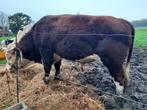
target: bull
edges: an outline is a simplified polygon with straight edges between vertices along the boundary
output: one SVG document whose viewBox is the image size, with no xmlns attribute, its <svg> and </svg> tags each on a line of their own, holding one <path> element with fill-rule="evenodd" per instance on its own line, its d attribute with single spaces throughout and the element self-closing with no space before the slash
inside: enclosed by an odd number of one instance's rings
<svg viewBox="0 0 147 110">
<path fill-rule="evenodd" d="M 120 93 L 122 93 L 124 86 L 128 85 L 129 77 L 129 66 L 133 47 L 134 37 L 134 29 L 132 25 L 126 20 L 109 16 L 99 16 L 77 15 L 59 15 L 53 16 L 46 16 L 42 18 L 36 23 L 34 24 L 32 28 L 21 37 L 18 42 L 18 47 L 23 58 L 28 59 L 32 61 L 38 62 L 43 64 L 45 74 L 43 79 L 45 84 L 49 84 L 49 76 L 52 64 L 54 64 L 55 70 L 56 70 L 55 75 L 55 79 L 61 79 L 60 70 L 61 63 L 62 59 L 61 59 L 54 63 L 54 55 L 57 55 L 63 58 L 70 60 L 78 60 L 93 54 L 97 54 L 100 58 L 103 63 L 108 69 L 115 82 L 117 91 Z"/>
</svg>

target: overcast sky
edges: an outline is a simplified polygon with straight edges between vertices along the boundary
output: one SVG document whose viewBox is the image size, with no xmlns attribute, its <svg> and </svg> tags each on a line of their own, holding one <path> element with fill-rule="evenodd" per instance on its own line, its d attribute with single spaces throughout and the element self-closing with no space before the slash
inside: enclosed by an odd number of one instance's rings
<svg viewBox="0 0 147 110">
<path fill-rule="evenodd" d="M 18 12 L 22 12 L 29 15 L 35 21 L 39 20 L 42 17 L 46 15 L 50 15 L 67 14 L 77 14 L 98 15 L 109 15 L 122 18 L 127 19 L 130 21 L 145 18 L 147 18 L 147 0 L 1 0 L 0 4 L 0 11 L 2 11 L 8 14 L 9 15 L 11 15 Z"/>
</svg>

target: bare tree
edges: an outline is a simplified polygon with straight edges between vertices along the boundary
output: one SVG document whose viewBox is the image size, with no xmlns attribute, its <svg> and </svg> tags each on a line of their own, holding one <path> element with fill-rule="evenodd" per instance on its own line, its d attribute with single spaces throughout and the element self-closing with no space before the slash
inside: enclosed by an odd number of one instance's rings
<svg viewBox="0 0 147 110">
<path fill-rule="evenodd" d="M 9 29 L 9 24 L 8 17 L 5 13 L 0 11 L 0 27 L 4 28 L 2 29 L 8 31 Z"/>
</svg>

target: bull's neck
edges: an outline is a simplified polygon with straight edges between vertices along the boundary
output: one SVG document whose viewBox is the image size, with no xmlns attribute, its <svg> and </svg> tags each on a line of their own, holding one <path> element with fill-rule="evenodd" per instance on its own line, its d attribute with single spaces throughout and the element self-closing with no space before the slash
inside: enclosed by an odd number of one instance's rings
<svg viewBox="0 0 147 110">
<path fill-rule="evenodd" d="M 34 43 L 32 37 L 33 36 L 28 36 L 29 34 L 26 36 L 24 36 L 18 44 L 18 49 L 19 47 L 20 51 L 22 51 L 23 58 L 24 58 L 38 62 L 40 61 L 38 61 L 40 58 L 40 56 L 36 50 L 35 45 L 34 47 Z"/>
</svg>

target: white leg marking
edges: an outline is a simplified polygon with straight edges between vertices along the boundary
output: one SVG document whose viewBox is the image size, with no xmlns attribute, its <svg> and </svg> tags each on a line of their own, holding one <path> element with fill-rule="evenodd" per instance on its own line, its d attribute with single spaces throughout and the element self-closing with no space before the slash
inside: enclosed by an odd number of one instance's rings
<svg viewBox="0 0 147 110">
<path fill-rule="evenodd" d="M 127 86 L 129 81 L 129 76 L 130 64 L 129 63 L 127 64 L 124 63 L 123 68 L 124 81 L 124 85 Z"/>
<path fill-rule="evenodd" d="M 115 87 L 116 85 L 116 90 L 117 94 L 123 94 L 124 88 L 124 86 L 120 85 L 118 82 L 114 81 Z"/>
<path fill-rule="evenodd" d="M 126 81 L 125 85 L 127 85 L 129 81 L 129 77 L 130 69 L 130 65 L 129 63 L 126 67 L 125 75 Z"/>
<path fill-rule="evenodd" d="M 49 76 L 45 76 L 45 81 L 49 81 Z"/>
</svg>

